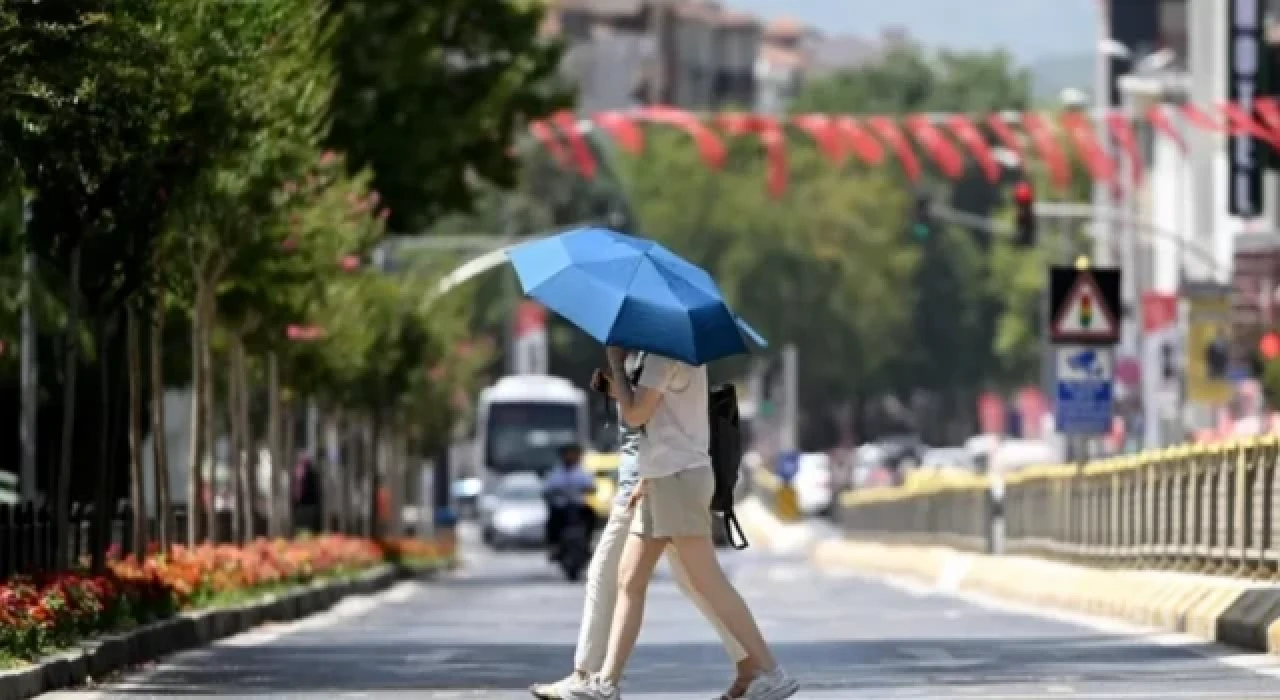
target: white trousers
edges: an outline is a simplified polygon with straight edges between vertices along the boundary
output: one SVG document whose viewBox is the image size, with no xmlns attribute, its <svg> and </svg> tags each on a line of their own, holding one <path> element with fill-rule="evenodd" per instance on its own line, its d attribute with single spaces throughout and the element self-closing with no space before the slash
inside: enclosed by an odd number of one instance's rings
<svg viewBox="0 0 1280 700">
<path fill-rule="evenodd" d="M 588 569 L 584 610 L 575 657 L 575 669 L 598 673 L 602 668 L 606 654 L 617 596 L 619 563 L 631 526 L 634 512 L 615 506 L 603 529 Z M 732 661 L 736 664 L 747 657 L 747 653 L 716 617 L 704 597 L 694 590 L 673 546 L 668 545 L 667 558 L 677 585 L 713 626 Z"/>
</svg>

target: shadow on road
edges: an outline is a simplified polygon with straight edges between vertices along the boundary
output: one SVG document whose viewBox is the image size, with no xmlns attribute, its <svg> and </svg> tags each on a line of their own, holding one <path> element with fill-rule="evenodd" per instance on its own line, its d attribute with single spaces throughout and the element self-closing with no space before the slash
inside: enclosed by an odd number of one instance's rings
<svg viewBox="0 0 1280 700">
<path fill-rule="evenodd" d="M 574 651 L 571 646 L 528 643 L 435 644 L 406 641 L 370 643 L 342 643 L 321 639 L 303 641 L 286 639 L 265 647 L 220 647 L 215 652 L 191 655 L 117 693 L 124 695 L 176 696 L 368 691 L 517 690 L 564 673 Z M 927 685 L 980 685 L 987 689 L 1031 683 L 1123 684 L 1127 686 L 1213 682 L 1222 670 L 1205 659 L 1189 665 L 1196 654 L 1215 654 L 1214 648 L 1162 647 L 1101 635 L 1074 638 L 966 639 L 909 639 L 779 643 L 774 650 L 787 666 L 804 679 L 806 689 L 841 689 L 864 692 Z M 645 644 L 642 638 L 627 677 L 628 688 L 645 692 L 719 692 L 732 672 L 722 650 L 714 644 Z"/>
</svg>

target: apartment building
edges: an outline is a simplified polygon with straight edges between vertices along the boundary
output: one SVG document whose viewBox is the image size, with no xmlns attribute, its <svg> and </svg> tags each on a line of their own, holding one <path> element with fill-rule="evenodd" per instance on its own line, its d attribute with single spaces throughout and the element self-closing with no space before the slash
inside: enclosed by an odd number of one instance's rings
<svg viewBox="0 0 1280 700">
<path fill-rule="evenodd" d="M 704 0 L 552 0 L 546 31 L 564 37 L 570 45 L 563 72 L 580 90 L 580 109 L 585 112 L 624 108 L 640 104 L 664 104 L 693 109 L 750 108 L 756 103 L 755 63 L 764 29 L 754 17 L 725 9 L 717 3 Z"/>
</svg>

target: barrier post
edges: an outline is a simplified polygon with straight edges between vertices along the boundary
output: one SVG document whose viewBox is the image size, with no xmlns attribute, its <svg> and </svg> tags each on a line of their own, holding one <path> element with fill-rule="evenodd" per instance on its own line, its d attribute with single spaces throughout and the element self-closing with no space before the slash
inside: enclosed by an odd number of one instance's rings
<svg viewBox="0 0 1280 700">
<path fill-rule="evenodd" d="M 987 492 L 988 496 L 988 517 L 987 552 L 992 555 L 1000 556 L 1004 555 L 1006 546 L 1005 537 L 1005 506 L 1006 490 L 1003 475 L 999 474 L 992 474 Z"/>
</svg>

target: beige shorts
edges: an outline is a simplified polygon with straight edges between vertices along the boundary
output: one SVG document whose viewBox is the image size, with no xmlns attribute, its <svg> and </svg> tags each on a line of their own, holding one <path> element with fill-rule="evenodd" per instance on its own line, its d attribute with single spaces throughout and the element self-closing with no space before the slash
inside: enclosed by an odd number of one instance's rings
<svg viewBox="0 0 1280 700">
<path fill-rule="evenodd" d="M 714 490 L 714 475 L 710 466 L 689 469 L 664 477 L 645 479 L 645 492 L 636 507 L 637 511 L 632 522 L 631 532 L 646 538 L 666 538 L 688 536 L 712 536 L 712 520 L 710 505 Z"/>
</svg>

